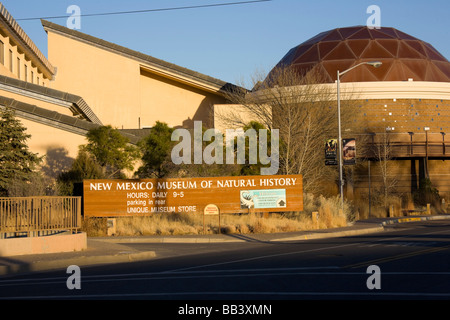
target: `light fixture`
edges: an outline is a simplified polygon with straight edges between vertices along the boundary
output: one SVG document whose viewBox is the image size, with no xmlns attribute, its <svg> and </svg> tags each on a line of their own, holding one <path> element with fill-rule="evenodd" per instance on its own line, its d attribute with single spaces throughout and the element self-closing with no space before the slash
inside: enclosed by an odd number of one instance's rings
<svg viewBox="0 0 450 320">
<path fill-rule="evenodd" d="M 374 61 L 372 62 L 366 62 L 367 65 L 370 65 L 376 68 L 380 67 L 382 64 L 382 62 L 378 61 Z"/>
</svg>

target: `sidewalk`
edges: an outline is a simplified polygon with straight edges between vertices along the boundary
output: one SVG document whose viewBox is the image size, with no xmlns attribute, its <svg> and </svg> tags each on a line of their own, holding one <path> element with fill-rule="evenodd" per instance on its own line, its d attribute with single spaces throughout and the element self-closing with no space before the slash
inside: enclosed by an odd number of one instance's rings
<svg viewBox="0 0 450 320">
<path fill-rule="evenodd" d="M 283 242 L 338 237 L 351 236 L 384 231 L 384 227 L 391 224 L 427 220 L 450 219 L 450 215 L 436 215 L 432 216 L 420 216 L 396 218 L 373 219 L 358 221 L 350 226 L 340 228 L 283 233 L 265 234 L 224 234 L 173 236 L 112 237 L 103 237 L 87 238 L 87 249 L 82 251 L 50 254 L 43 254 L 6 257 L 0 257 L 0 276 L 23 273 L 61 269 L 65 269 L 72 264 L 80 266 L 130 262 L 152 259 L 159 255 L 154 251 L 141 251 L 128 247 L 125 243 L 213 243 L 236 242 Z"/>
</svg>

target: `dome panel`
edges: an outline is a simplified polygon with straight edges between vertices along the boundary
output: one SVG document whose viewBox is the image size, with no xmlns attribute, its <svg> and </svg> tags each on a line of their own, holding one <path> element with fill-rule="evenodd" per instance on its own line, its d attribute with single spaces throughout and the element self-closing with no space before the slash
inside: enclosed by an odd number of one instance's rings
<svg viewBox="0 0 450 320">
<path fill-rule="evenodd" d="M 354 60 L 352 59 L 348 59 L 350 60 L 344 60 L 336 61 L 338 60 L 323 61 L 322 64 L 323 67 L 328 73 L 333 82 L 338 79 L 337 78 L 337 72 L 338 70 L 343 71 L 353 66 L 354 64 Z"/>
<path fill-rule="evenodd" d="M 402 57 L 404 59 L 413 58 L 418 59 L 422 59 L 423 57 L 421 54 L 407 44 L 406 42 L 400 41 L 399 44 L 399 51 L 398 55 Z"/>
<path fill-rule="evenodd" d="M 372 74 L 375 75 L 378 80 L 376 81 L 385 81 L 385 79 L 387 76 L 394 62 L 392 59 L 380 59 L 380 61 L 384 64 L 378 68 L 374 68 L 370 66 L 364 66 L 369 69 Z"/>
<path fill-rule="evenodd" d="M 424 47 L 420 41 L 405 40 L 405 41 L 409 46 L 413 48 L 423 56 L 423 58 L 426 58 L 427 56 L 427 54 L 424 48 Z"/>
<path fill-rule="evenodd" d="M 377 29 L 370 29 L 370 33 L 373 39 L 394 39 L 395 37 L 386 33 L 378 31 Z"/>
<path fill-rule="evenodd" d="M 352 51 L 350 49 L 345 42 L 341 42 L 324 58 L 327 60 L 338 60 L 356 58 Z"/>
<path fill-rule="evenodd" d="M 420 40 L 416 38 L 399 30 L 396 30 L 396 34 L 397 33 L 399 38 L 409 40 Z"/>
<path fill-rule="evenodd" d="M 343 39 L 347 39 L 352 35 L 361 30 L 363 28 L 360 26 L 356 27 L 354 27 L 342 28 L 338 29 L 340 34 L 342 35 Z"/>
<path fill-rule="evenodd" d="M 353 82 L 357 79 L 362 79 L 358 81 L 379 81 L 378 77 L 374 74 L 372 68 L 366 65 L 363 65 L 353 70 L 355 72 L 350 72 L 345 74 L 342 78 L 342 81 Z"/>
<path fill-rule="evenodd" d="M 446 58 L 441 55 L 435 48 L 428 44 L 424 44 L 424 48 L 429 59 L 441 61 L 446 61 L 448 62 Z"/>
<path fill-rule="evenodd" d="M 356 57 L 359 57 L 366 48 L 368 45 L 370 40 L 366 39 L 367 40 L 362 39 L 360 40 L 347 40 L 347 43 L 349 47 L 353 52 Z"/>
<path fill-rule="evenodd" d="M 441 68 L 440 68 L 434 64 L 430 64 L 432 65 L 427 69 L 427 79 L 430 79 L 426 81 L 442 81 L 442 79 L 449 79 L 450 77 L 450 70 L 447 70 L 447 72 Z"/>
<path fill-rule="evenodd" d="M 390 36 L 391 36 L 392 39 L 399 39 L 399 35 L 397 34 L 395 29 L 393 28 L 388 28 L 384 27 L 384 28 L 377 29 L 378 32 L 381 32 Z"/>
<path fill-rule="evenodd" d="M 426 79 L 426 73 L 428 65 L 428 62 L 425 60 L 403 60 L 402 63 L 407 66 L 409 70 L 415 74 L 416 75 L 411 77 L 414 79 Z"/>
<path fill-rule="evenodd" d="M 393 58 L 392 54 L 388 51 L 382 46 L 375 41 L 371 41 L 367 46 L 363 53 L 361 54 L 360 58 L 374 59 Z"/>
<path fill-rule="evenodd" d="M 391 53 L 393 57 L 397 57 L 398 55 L 398 41 L 394 39 L 390 40 L 384 39 L 380 39 L 376 41 L 380 44 L 387 50 Z"/>
<path fill-rule="evenodd" d="M 318 64 L 314 62 L 310 62 L 312 63 L 301 63 L 293 65 L 293 67 L 299 74 L 303 75 L 310 71 L 315 67 L 319 65 Z"/>
<path fill-rule="evenodd" d="M 295 48 L 294 47 L 295 57 L 292 59 L 294 60 L 296 59 L 307 51 L 316 44 L 306 44 L 299 46 Z"/>
<path fill-rule="evenodd" d="M 313 45 L 305 52 L 295 60 L 294 59 L 294 63 L 296 63 L 296 61 L 307 62 L 318 62 L 319 60 L 319 54 L 318 50 L 317 45 Z"/>
<path fill-rule="evenodd" d="M 335 30 L 333 30 L 320 41 L 337 41 L 343 40 L 343 38 L 336 28 Z"/>
<path fill-rule="evenodd" d="M 362 29 L 349 37 L 347 38 L 350 39 L 372 39 L 371 35 L 368 28 L 362 28 Z"/>
<path fill-rule="evenodd" d="M 450 64 L 445 62 L 438 61 L 434 61 L 433 64 L 434 65 L 444 74 L 449 78 L 450 78 Z M 449 81 L 448 79 L 447 81 Z"/>
<path fill-rule="evenodd" d="M 384 81 L 405 81 L 407 80 L 407 76 L 406 78 L 402 65 L 399 63 L 394 63 L 390 69 L 388 71 L 384 79 Z"/>
<path fill-rule="evenodd" d="M 332 41 L 328 42 L 322 42 L 318 43 L 319 54 L 321 59 L 325 58 L 326 55 L 337 46 L 340 42 L 338 41 Z"/>
</svg>

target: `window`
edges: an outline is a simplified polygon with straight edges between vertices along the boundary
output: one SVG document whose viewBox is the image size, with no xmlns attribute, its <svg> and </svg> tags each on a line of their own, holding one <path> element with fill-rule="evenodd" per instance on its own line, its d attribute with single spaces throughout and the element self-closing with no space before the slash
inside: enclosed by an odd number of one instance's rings
<svg viewBox="0 0 450 320">
<path fill-rule="evenodd" d="M 24 77 L 25 75 L 24 79 L 27 83 L 28 79 L 28 67 L 26 64 L 24 67 Z"/>
<path fill-rule="evenodd" d="M 4 65 L 5 61 L 4 60 L 4 44 L 1 40 L 0 43 L 0 63 Z"/>
<path fill-rule="evenodd" d="M 19 80 L 21 77 L 20 70 L 21 72 L 21 61 L 19 57 L 17 59 L 17 75 Z"/>
<path fill-rule="evenodd" d="M 12 50 L 9 50 L 9 67 L 11 72 L 13 72 L 13 54 Z"/>
<path fill-rule="evenodd" d="M 34 74 L 32 70 L 31 73 L 31 83 L 34 83 Z"/>
</svg>

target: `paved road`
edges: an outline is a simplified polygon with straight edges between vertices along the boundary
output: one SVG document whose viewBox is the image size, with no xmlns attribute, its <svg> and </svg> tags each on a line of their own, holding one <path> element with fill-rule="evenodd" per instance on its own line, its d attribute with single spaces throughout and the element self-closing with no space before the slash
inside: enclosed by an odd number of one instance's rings
<svg viewBox="0 0 450 320">
<path fill-rule="evenodd" d="M 387 226 L 387 231 L 364 235 L 302 241 L 271 242 L 257 241 L 222 243 L 182 243 L 178 244 L 156 243 L 124 243 L 131 250 L 147 251 L 154 250 L 158 256 L 146 261 L 81 268 L 80 289 L 68 290 L 67 281 L 72 274 L 67 274 L 65 270 L 11 276 L 0 279 L 0 299 L 123 299 L 185 300 L 256 301 L 310 299 L 367 300 L 396 300 L 413 299 L 450 300 L 450 220 L 425 221 Z M 368 266 L 375 266 L 379 268 L 368 273 Z"/>
</svg>

